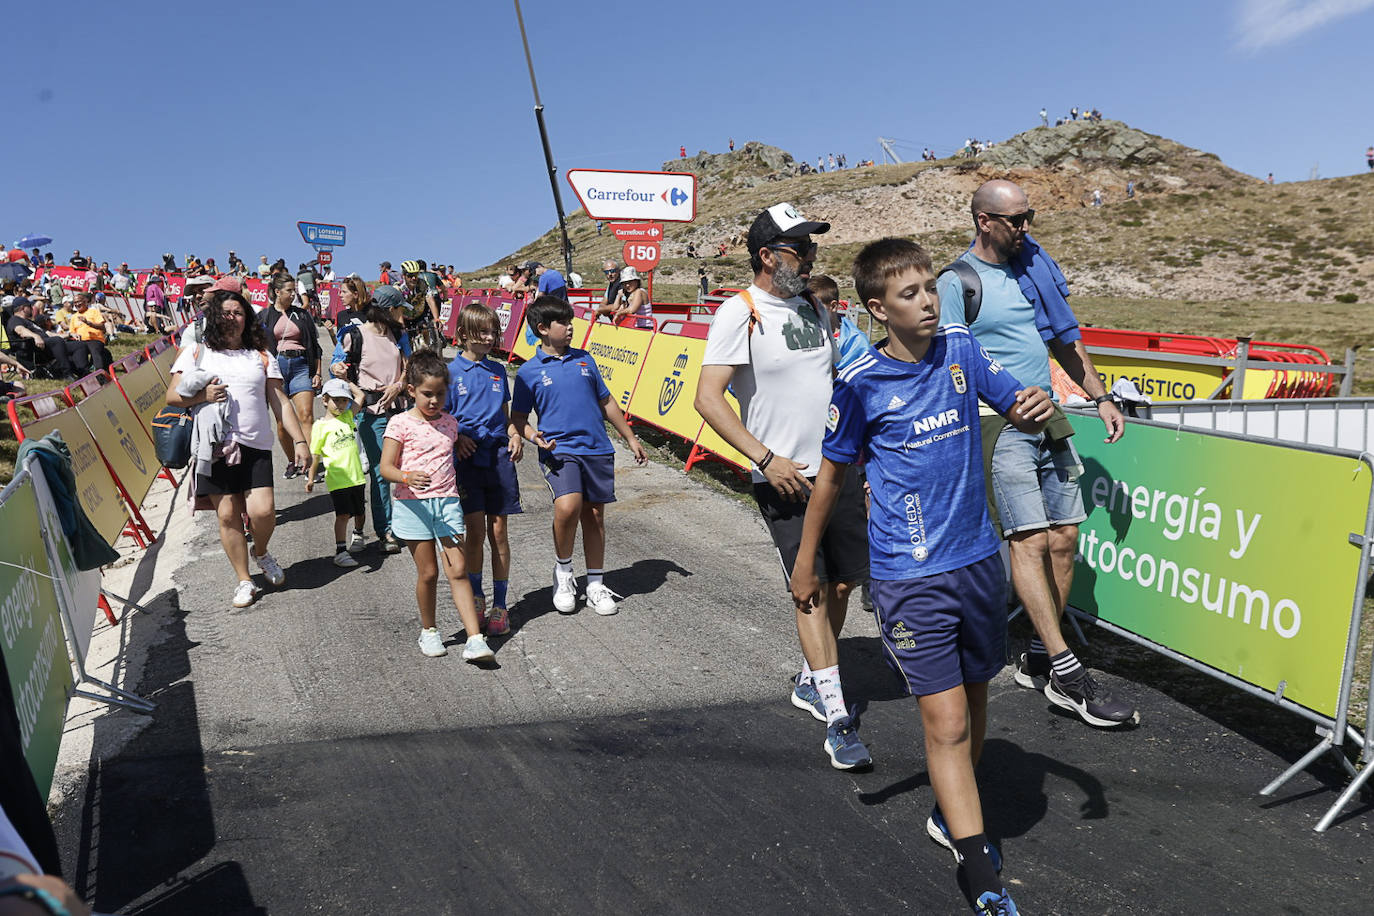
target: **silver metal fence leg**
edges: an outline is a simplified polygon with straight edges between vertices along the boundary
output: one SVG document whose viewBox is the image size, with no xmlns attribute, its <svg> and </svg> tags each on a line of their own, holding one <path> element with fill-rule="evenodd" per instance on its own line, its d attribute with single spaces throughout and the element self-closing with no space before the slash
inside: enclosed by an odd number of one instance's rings
<svg viewBox="0 0 1374 916">
<path fill-rule="evenodd" d="M 1269 784 L 1260 790 L 1260 795 L 1265 796 L 1273 795 L 1286 782 L 1305 769 L 1322 754 L 1332 749 L 1334 745 L 1332 737 L 1328 735 L 1321 742 Z"/>
<path fill-rule="evenodd" d="M 1345 356 L 1344 369 L 1339 389 L 1339 397 L 1349 397 L 1353 386 L 1353 374 L 1356 351 L 1352 348 L 1347 348 Z"/>
<path fill-rule="evenodd" d="M 1374 773 L 1374 766 L 1366 766 L 1343 792 L 1314 828 L 1315 832 L 1324 832 L 1344 808 L 1369 780 Z"/>
<path fill-rule="evenodd" d="M 1083 645 L 1091 645 L 1079 623 L 1075 614 L 1069 613 L 1065 615 L 1071 624 L 1078 640 Z"/>
</svg>

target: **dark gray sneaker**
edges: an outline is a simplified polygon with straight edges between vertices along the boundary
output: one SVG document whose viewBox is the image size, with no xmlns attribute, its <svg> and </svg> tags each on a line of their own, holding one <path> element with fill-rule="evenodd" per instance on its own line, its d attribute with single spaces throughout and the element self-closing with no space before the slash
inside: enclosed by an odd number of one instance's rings
<svg viewBox="0 0 1374 916">
<path fill-rule="evenodd" d="M 1051 669 L 1048 655 L 1027 653 L 1021 654 L 1014 666 L 1014 679 L 1017 684 L 1022 687 L 1039 691 L 1043 691 L 1049 681 Z"/>
<path fill-rule="evenodd" d="M 1052 672 L 1043 693 L 1055 705 L 1075 712 L 1087 723 L 1101 727 L 1112 727 L 1128 724 L 1139 724 L 1139 713 L 1126 702 L 1116 699 L 1108 689 L 1098 684 L 1085 667 L 1081 676 L 1069 681 L 1061 681 L 1057 673 Z"/>
</svg>

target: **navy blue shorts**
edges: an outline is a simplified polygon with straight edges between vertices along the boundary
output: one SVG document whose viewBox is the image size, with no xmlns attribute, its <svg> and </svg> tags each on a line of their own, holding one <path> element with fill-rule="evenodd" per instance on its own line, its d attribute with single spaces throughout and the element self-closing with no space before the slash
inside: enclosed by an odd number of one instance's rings
<svg viewBox="0 0 1374 916">
<path fill-rule="evenodd" d="M 545 452 L 541 450 L 539 460 L 554 500 L 571 493 L 581 493 L 586 502 L 601 504 L 615 502 L 614 487 L 614 454 L 600 455 L 576 455 Z"/>
<path fill-rule="evenodd" d="M 455 461 L 457 481 L 462 494 L 462 502 L 465 513 L 483 513 L 493 516 L 506 516 L 522 513 L 519 485 L 515 465 L 510 459 L 508 447 L 502 446 L 493 452 L 494 460 L 491 467 L 477 467 L 471 459 Z"/>
<path fill-rule="evenodd" d="M 964 684 L 990 681 L 1005 665 L 1006 620 L 1006 583 L 1001 556 L 995 554 L 962 568 L 925 577 L 902 580 L 870 580 L 870 595 L 888 662 L 903 679 L 911 695 L 927 696 Z"/>
</svg>

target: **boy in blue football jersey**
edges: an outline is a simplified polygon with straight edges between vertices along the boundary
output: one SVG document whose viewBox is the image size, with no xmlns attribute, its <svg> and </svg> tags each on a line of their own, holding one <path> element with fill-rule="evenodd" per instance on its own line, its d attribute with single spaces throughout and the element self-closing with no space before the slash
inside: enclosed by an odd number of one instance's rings
<svg viewBox="0 0 1374 916">
<path fill-rule="evenodd" d="M 979 913 L 1016 913 L 1015 906 L 998 877 L 1000 854 L 986 839 L 974 771 L 986 727 L 987 684 L 1005 664 L 1005 579 L 995 536 L 986 514 L 978 406 L 981 398 L 1020 430 L 1038 432 L 1053 411 L 1049 397 L 1038 386 L 1025 389 L 983 350 L 964 325 L 939 328 L 939 301 L 930 256 L 913 242 L 888 238 L 868 245 L 857 257 L 852 271 L 860 299 L 889 335 L 839 373 L 829 409 L 822 463 L 808 506 L 791 589 L 799 608 L 808 607 L 820 591 L 812 559 L 849 464 L 864 458 L 872 498 L 869 523 L 871 594 L 887 657 L 920 703 L 929 773 L 937 804 L 926 826 L 931 838 L 955 852 Z"/>
<path fill-rule="evenodd" d="M 586 603 L 599 615 L 616 614 L 615 596 L 602 580 L 605 547 L 604 506 L 614 500 L 614 448 L 604 426 L 609 421 L 632 451 L 638 465 L 647 463 L 646 453 L 604 383 L 594 360 L 585 350 L 571 347 L 574 312 L 566 300 L 543 294 L 530 305 L 525 315 L 529 326 L 540 338 L 541 345 L 517 373 L 511 405 L 511 422 L 520 433 L 537 445 L 539 462 L 554 498 L 553 536 L 556 554 L 553 601 L 556 610 L 567 615 L 576 610 L 576 587 L 571 558 L 580 521 L 587 569 Z M 538 429 L 528 420 L 532 409 L 538 416 Z"/>
</svg>

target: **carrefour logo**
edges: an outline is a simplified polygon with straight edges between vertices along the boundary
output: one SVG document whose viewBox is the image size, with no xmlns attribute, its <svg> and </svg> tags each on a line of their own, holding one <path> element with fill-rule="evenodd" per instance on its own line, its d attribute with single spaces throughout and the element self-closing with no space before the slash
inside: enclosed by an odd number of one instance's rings
<svg viewBox="0 0 1374 916">
<path fill-rule="evenodd" d="M 673 206 L 677 206 L 687 201 L 690 197 L 678 188 L 674 187 L 669 191 L 662 194 L 662 198 Z"/>
<path fill-rule="evenodd" d="M 674 360 L 674 367 L 670 375 L 666 376 L 660 391 L 658 403 L 658 411 L 661 416 L 665 415 L 672 409 L 684 386 L 682 375 L 689 362 L 689 353 L 685 350 Z"/>
</svg>

